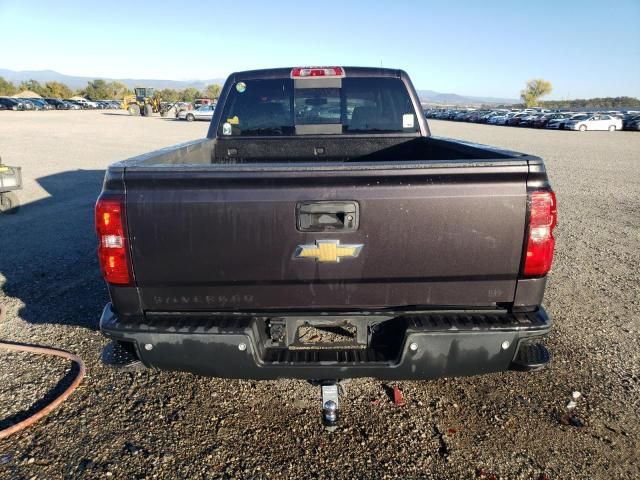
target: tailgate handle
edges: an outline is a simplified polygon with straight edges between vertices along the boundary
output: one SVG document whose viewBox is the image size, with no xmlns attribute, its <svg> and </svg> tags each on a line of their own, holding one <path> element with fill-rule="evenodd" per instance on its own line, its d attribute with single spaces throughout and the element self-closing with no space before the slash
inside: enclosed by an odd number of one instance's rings
<svg viewBox="0 0 640 480">
<path fill-rule="evenodd" d="M 297 206 L 297 227 L 299 231 L 309 231 L 313 232 L 330 231 L 352 231 L 357 230 L 359 223 L 359 206 L 357 202 L 353 201 L 317 201 L 313 202 L 300 202 Z"/>
</svg>

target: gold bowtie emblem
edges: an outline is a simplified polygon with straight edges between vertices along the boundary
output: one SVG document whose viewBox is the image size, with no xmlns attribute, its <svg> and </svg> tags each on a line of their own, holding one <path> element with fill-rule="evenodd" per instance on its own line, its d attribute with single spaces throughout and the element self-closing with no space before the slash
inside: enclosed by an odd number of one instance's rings
<svg viewBox="0 0 640 480">
<path fill-rule="evenodd" d="M 363 244 L 349 244 L 341 245 L 339 240 L 316 240 L 315 244 L 299 245 L 295 253 L 295 258 L 303 258 L 316 260 L 317 262 L 330 263 L 337 263 L 343 258 L 354 258 L 358 256 L 363 247 Z"/>
</svg>

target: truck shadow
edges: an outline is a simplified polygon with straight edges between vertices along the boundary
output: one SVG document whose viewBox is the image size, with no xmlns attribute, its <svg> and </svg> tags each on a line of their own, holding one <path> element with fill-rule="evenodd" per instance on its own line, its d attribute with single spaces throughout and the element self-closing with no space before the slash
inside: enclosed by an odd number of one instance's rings
<svg viewBox="0 0 640 480">
<path fill-rule="evenodd" d="M 78 170 L 59 173 L 37 179 L 38 184 L 51 196 L 25 205 L 13 216 L 0 216 L 0 272 L 6 279 L 0 289 L 8 297 L 16 298 L 22 302 L 18 314 L 23 320 L 35 324 L 59 324 L 81 326 L 93 330 L 97 329 L 99 316 L 108 298 L 107 290 L 101 278 L 95 252 L 96 248 L 93 212 L 95 201 L 100 192 L 105 170 Z"/>
</svg>

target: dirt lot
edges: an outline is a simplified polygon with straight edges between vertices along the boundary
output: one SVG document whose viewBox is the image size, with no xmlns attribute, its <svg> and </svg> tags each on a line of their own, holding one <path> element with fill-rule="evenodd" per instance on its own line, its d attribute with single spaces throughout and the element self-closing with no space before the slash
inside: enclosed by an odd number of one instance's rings
<svg viewBox="0 0 640 480">
<path fill-rule="evenodd" d="M 545 304 L 556 325 L 548 343 L 555 357 L 549 369 L 532 374 L 504 373 L 472 378 L 400 383 L 408 404 L 395 408 L 380 381 L 364 380 L 351 381 L 343 408 L 344 428 L 331 435 L 320 427 L 318 389 L 300 381 L 248 382 L 201 378 L 188 374 L 148 372 L 124 375 L 101 366 L 98 356 L 105 341 L 97 330 L 98 317 L 107 297 L 96 263 L 92 211 L 105 168 L 111 161 L 205 135 L 208 124 L 128 117 L 112 112 L 0 112 L 0 154 L 7 163 L 24 167 L 25 189 L 19 196 L 26 204 L 18 215 L 0 217 L 0 302 L 8 308 L 0 325 L 0 338 L 59 347 L 80 355 L 87 363 L 88 377 L 64 405 L 38 424 L 0 443 L 0 479 L 99 478 L 219 478 L 223 477 L 430 478 L 632 479 L 640 477 L 639 373 L 640 307 L 640 134 L 636 132 L 571 132 L 531 130 L 431 121 L 434 134 L 501 146 L 544 156 L 559 199 L 560 222 L 557 231 L 557 254 Z M 0 354 L 0 429 L 20 419 L 52 391 L 69 370 L 65 362 L 18 354 Z M 573 391 L 582 392 L 574 413 L 578 427 L 560 421 Z"/>
</svg>

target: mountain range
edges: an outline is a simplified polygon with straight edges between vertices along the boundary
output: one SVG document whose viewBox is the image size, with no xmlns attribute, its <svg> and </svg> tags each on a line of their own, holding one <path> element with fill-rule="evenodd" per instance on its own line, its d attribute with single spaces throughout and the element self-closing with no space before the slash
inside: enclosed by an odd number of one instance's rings
<svg viewBox="0 0 640 480">
<path fill-rule="evenodd" d="M 452 93 L 442 93 L 430 90 L 417 90 L 418 95 L 423 103 L 466 105 L 477 104 L 511 104 L 520 103 L 520 100 L 516 99 L 493 97 L 465 96 Z"/>
<path fill-rule="evenodd" d="M 16 71 L 0 68 L 0 76 L 18 85 L 21 81 L 34 80 L 43 83 L 50 81 L 57 81 L 65 84 L 74 89 L 85 87 L 88 81 L 100 78 L 106 81 L 119 81 L 131 88 L 138 86 L 152 87 L 158 89 L 168 88 L 175 89 L 183 89 L 191 87 L 201 90 L 211 84 L 224 84 L 225 78 L 216 78 L 205 80 L 190 80 L 186 81 L 153 79 L 135 79 L 129 78 L 119 79 L 100 77 L 91 77 L 67 75 L 51 70 Z M 452 104 L 456 105 L 475 104 L 505 104 L 518 103 L 517 99 L 486 97 L 468 96 L 451 93 L 443 93 L 430 90 L 418 90 L 418 95 L 423 103 L 436 104 Z"/>
<path fill-rule="evenodd" d="M 50 81 L 55 81 L 63 83 L 73 89 L 86 87 L 88 82 L 98 78 L 108 81 L 118 81 L 124 83 L 127 87 L 132 88 L 139 86 L 150 87 L 158 89 L 168 88 L 177 89 L 182 89 L 192 87 L 196 88 L 200 90 L 211 84 L 222 84 L 226 80 L 223 78 L 217 78 L 206 80 L 197 80 L 185 81 L 154 79 L 113 78 L 103 77 L 92 77 L 67 75 L 51 70 L 16 71 L 7 69 L 0 68 L 0 76 L 18 85 L 21 81 L 33 80 L 43 83 Z"/>
</svg>

